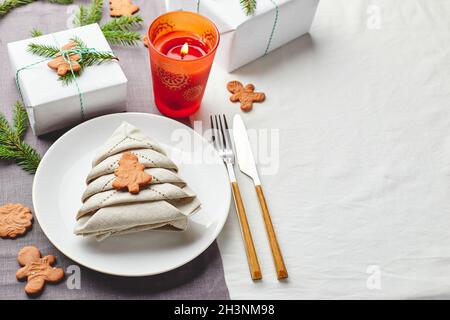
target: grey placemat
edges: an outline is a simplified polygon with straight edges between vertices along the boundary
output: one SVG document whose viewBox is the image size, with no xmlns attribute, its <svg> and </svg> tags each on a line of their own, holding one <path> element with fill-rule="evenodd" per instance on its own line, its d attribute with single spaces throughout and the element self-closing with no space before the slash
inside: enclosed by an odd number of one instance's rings
<svg viewBox="0 0 450 320">
<path fill-rule="evenodd" d="M 221 257 L 215 241 L 201 256 L 184 266 L 162 275 L 140 278 L 129 278 L 109 276 L 81 267 L 79 273 L 75 263 L 56 250 L 44 235 L 36 221 L 33 228 L 26 236 L 14 240 L 0 239 L 0 299 L 22 299 L 27 297 L 23 289 L 24 284 L 15 280 L 15 273 L 18 267 L 16 259 L 20 247 L 33 244 L 40 248 L 43 254 L 52 254 L 58 257 L 58 265 L 69 271 L 68 276 L 63 283 L 53 286 L 49 286 L 39 298 L 44 299 L 229 299 L 228 292 L 224 279 Z M 0 19 L 0 111 L 11 117 L 11 107 L 19 97 L 10 67 L 6 47 L 7 42 L 28 38 L 32 28 L 37 28 L 47 33 L 66 29 L 74 8 L 70 6 L 60 6 L 40 1 L 17 9 Z M 121 58 L 121 64 L 129 81 L 127 105 L 127 110 L 156 113 L 153 101 L 149 69 L 148 53 L 145 48 L 129 48 L 115 47 L 114 49 Z M 32 208 L 32 200 L 31 196 L 33 176 L 24 172 L 15 165 L 0 161 L 0 205 L 9 202 L 20 202 Z M 140 14 L 148 25 L 161 12 L 164 1 L 159 0 L 133 1 L 141 7 Z M 64 131 L 37 138 L 29 131 L 26 137 L 26 141 L 37 148 L 42 155 L 48 148 Z M 104 3 L 104 19 L 109 19 L 108 11 L 108 1 Z M 76 0 L 76 4 L 89 2 Z M 77 289 L 79 283 L 81 288 Z"/>
</svg>

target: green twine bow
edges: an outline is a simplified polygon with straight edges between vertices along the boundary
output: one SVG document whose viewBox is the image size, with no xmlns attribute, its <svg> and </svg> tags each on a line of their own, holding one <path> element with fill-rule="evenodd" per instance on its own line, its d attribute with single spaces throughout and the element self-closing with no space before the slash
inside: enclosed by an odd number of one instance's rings
<svg viewBox="0 0 450 320">
<path fill-rule="evenodd" d="M 80 112 L 82 121 L 86 120 L 85 119 L 85 109 L 84 104 L 83 95 L 79 86 L 75 72 L 73 69 L 73 61 L 69 58 L 74 55 L 79 55 L 80 59 L 77 60 L 77 63 L 81 63 L 84 59 L 85 55 L 92 53 L 101 54 L 113 54 L 112 52 L 104 51 L 98 51 L 94 48 L 81 47 L 77 47 L 64 50 L 58 51 L 58 54 L 51 56 L 20 68 L 16 71 L 15 78 L 19 93 L 22 100 L 24 102 L 22 91 L 20 86 L 19 77 L 19 73 L 24 70 L 41 63 L 61 56 L 65 62 L 69 65 L 70 71 L 73 78 L 77 90 L 80 103 Z M 117 59 L 115 56 L 110 57 Z M 27 106 L 26 108 L 32 108 Z M 55 42 L 57 42 L 55 38 Z"/>
</svg>

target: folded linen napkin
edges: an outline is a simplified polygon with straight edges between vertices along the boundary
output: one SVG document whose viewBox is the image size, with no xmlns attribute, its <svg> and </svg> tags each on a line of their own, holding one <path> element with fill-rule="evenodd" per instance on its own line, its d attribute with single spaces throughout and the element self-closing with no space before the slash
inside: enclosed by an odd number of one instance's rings
<svg viewBox="0 0 450 320">
<path fill-rule="evenodd" d="M 78 235 L 95 236 L 98 241 L 103 240 L 112 235 L 124 234 L 154 229 L 162 230 L 181 231 L 186 229 L 188 217 L 197 211 L 200 207 L 200 203 L 195 194 L 177 174 L 178 168 L 167 156 L 160 146 L 131 124 L 124 122 L 112 135 L 101 149 L 92 164 L 92 168 L 86 179 L 87 187 L 82 197 L 83 204 L 76 217 L 77 221 L 74 233 Z M 113 182 L 116 178 L 114 173 L 124 152 L 130 152 L 137 156 L 139 162 L 145 167 L 144 172 L 152 176 L 150 184 L 142 188 L 138 194 L 132 194 L 127 191 L 113 189 Z"/>
</svg>

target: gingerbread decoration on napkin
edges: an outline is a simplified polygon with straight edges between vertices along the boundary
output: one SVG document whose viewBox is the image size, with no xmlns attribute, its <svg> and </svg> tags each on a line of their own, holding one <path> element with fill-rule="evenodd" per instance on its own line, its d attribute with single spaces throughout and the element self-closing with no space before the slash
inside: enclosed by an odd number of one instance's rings
<svg viewBox="0 0 450 320">
<path fill-rule="evenodd" d="M 233 94 L 230 98 L 230 102 L 240 102 L 242 111 L 251 111 L 254 102 L 263 102 L 265 99 L 265 94 L 262 92 L 254 92 L 255 88 L 253 84 L 248 84 L 244 87 L 242 83 L 238 81 L 232 81 L 227 83 L 227 87 L 228 91 Z"/>
<path fill-rule="evenodd" d="M 82 57 L 78 54 L 68 54 L 68 58 L 70 61 L 70 65 L 64 58 L 61 53 L 54 58 L 48 62 L 48 66 L 56 71 L 59 76 L 63 76 L 72 69 L 74 73 L 81 70 L 81 66 L 78 62 Z M 78 45 L 74 41 L 70 41 L 70 42 L 61 48 L 61 51 L 69 50 L 74 48 Z"/>
<path fill-rule="evenodd" d="M 0 207 L 0 237 L 9 238 L 16 238 L 17 236 L 25 234 L 32 225 L 33 216 L 30 209 L 21 204 L 15 203 L 10 203 Z"/>
<path fill-rule="evenodd" d="M 21 249 L 18 254 L 18 263 L 22 266 L 16 273 L 16 278 L 19 280 L 27 279 L 27 284 L 25 287 L 25 292 L 30 295 L 35 295 L 40 293 L 44 288 L 46 282 L 56 283 L 64 278 L 64 271 L 60 268 L 56 268 L 52 266 L 56 261 L 55 256 L 49 255 L 42 258 L 39 249 L 34 246 L 28 246 Z"/>
<path fill-rule="evenodd" d="M 133 4 L 131 0 L 111 0 L 109 1 L 110 5 L 110 14 L 112 17 L 131 16 L 135 13 L 139 11 L 139 6 Z"/>
<path fill-rule="evenodd" d="M 139 162 L 137 156 L 130 152 L 124 152 L 119 162 L 119 167 L 115 170 L 114 174 L 117 178 L 113 182 L 113 189 L 119 190 L 128 189 L 128 192 L 135 194 L 139 193 L 140 189 L 141 188 L 149 185 L 153 177 L 145 172 L 144 173 L 145 166 Z"/>
</svg>

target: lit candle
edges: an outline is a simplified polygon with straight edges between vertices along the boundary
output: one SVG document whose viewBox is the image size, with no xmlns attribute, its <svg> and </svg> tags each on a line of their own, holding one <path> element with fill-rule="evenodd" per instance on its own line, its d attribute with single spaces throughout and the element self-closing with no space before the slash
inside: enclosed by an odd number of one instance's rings
<svg viewBox="0 0 450 320">
<path fill-rule="evenodd" d="M 214 24 L 206 18 L 193 12 L 183 11 L 175 11 L 160 16 L 153 22 L 148 31 L 149 49 L 152 73 L 154 97 L 156 105 L 161 113 L 171 117 L 178 118 L 187 117 L 196 112 L 200 106 L 212 64 L 219 40 L 219 34 Z"/>
<path fill-rule="evenodd" d="M 186 41 L 182 47 L 181 46 L 180 53 L 181 59 L 184 59 L 187 54 L 189 53 L 189 46 L 187 42 Z M 193 57 L 194 59 L 202 55 L 195 55 Z M 197 52 L 201 53 L 198 49 Z M 201 54 L 203 55 L 205 54 Z"/>
<path fill-rule="evenodd" d="M 197 59 L 206 55 L 209 50 L 208 46 L 200 39 L 198 35 L 192 34 L 185 32 L 174 32 L 162 37 L 154 44 L 155 48 L 168 57 L 177 60 L 193 60 Z"/>
</svg>

